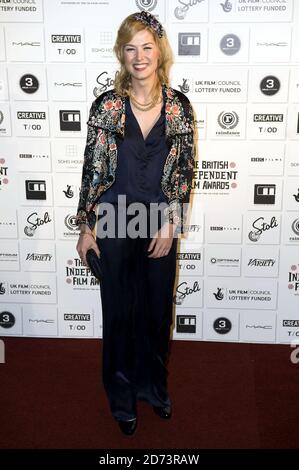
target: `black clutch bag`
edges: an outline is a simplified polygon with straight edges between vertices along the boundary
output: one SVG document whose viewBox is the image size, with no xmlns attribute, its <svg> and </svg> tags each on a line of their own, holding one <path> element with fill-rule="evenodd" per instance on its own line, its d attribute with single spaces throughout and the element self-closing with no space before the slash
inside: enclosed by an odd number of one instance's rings
<svg viewBox="0 0 299 470">
<path fill-rule="evenodd" d="M 103 278 L 101 262 L 101 257 L 97 255 L 96 251 L 92 248 L 91 248 L 87 250 L 86 255 L 86 260 L 90 269 L 91 273 L 98 279 Z"/>
</svg>

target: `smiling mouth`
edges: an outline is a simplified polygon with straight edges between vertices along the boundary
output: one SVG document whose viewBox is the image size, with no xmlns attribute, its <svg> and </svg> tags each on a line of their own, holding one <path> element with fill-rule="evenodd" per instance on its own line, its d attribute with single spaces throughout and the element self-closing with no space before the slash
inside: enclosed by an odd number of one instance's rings
<svg viewBox="0 0 299 470">
<path fill-rule="evenodd" d="M 133 65 L 134 68 L 135 69 L 139 71 L 140 69 L 140 71 L 145 69 L 147 66 L 147 64 L 137 64 Z"/>
</svg>

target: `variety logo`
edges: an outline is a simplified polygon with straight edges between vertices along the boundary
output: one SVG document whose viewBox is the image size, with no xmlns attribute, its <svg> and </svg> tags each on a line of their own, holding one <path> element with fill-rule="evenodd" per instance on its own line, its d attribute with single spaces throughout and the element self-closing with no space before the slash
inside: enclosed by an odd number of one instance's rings
<svg viewBox="0 0 299 470">
<path fill-rule="evenodd" d="M 27 253 L 25 260 L 26 261 L 39 261 L 44 262 L 51 261 L 52 259 L 52 255 L 48 253 L 39 253 L 33 252 L 31 253 Z"/>
<path fill-rule="evenodd" d="M 276 262 L 274 259 L 266 259 L 250 258 L 248 261 L 248 266 L 253 267 L 273 267 Z"/>
</svg>

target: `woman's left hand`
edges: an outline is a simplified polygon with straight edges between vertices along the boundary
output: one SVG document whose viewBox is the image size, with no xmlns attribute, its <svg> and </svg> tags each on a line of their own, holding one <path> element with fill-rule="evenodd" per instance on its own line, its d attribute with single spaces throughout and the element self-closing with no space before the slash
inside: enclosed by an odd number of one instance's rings
<svg viewBox="0 0 299 470">
<path fill-rule="evenodd" d="M 171 248 L 173 240 L 173 236 L 177 225 L 166 222 L 154 235 L 149 245 L 148 251 L 154 250 L 148 257 L 153 258 L 158 258 L 164 256 L 168 254 Z"/>
</svg>

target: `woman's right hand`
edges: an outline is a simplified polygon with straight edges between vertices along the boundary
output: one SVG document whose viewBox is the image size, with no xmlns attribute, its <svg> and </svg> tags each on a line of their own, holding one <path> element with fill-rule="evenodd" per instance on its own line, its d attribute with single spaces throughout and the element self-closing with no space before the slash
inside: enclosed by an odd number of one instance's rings
<svg viewBox="0 0 299 470">
<path fill-rule="evenodd" d="M 96 252 L 99 257 L 100 253 L 96 240 L 90 231 L 85 233 L 81 233 L 79 237 L 79 239 L 76 246 L 77 251 L 83 263 L 86 267 L 89 267 L 86 260 L 86 253 L 88 249 L 93 248 Z"/>
</svg>

